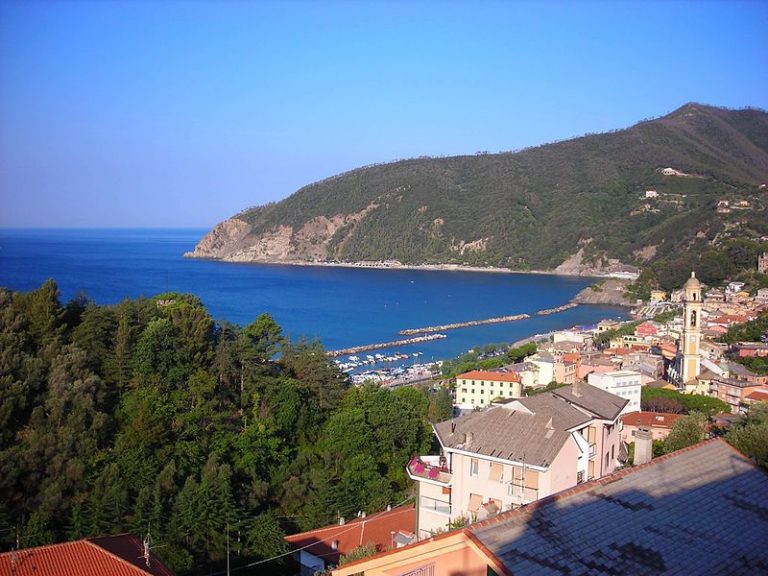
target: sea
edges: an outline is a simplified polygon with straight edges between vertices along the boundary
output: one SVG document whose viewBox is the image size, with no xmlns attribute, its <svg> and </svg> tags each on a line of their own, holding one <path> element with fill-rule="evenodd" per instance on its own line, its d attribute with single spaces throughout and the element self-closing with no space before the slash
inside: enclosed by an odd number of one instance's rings
<svg viewBox="0 0 768 576">
<path fill-rule="evenodd" d="M 0 286 L 19 291 L 33 290 L 51 277 L 58 284 L 62 303 L 83 294 L 99 305 L 115 304 L 126 298 L 149 297 L 169 290 L 197 295 L 215 320 L 224 320 L 244 326 L 263 313 L 269 313 L 291 339 L 319 339 L 327 351 L 402 339 L 399 330 L 527 313 L 532 318 L 508 323 L 475 326 L 445 331 L 448 338 L 376 351 L 383 354 L 420 352 L 420 363 L 452 358 L 488 343 L 513 343 L 534 335 L 575 326 L 589 326 L 605 318 L 623 318 L 626 311 L 620 307 L 585 305 L 547 316 L 536 316 L 535 312 L 564 304 L 595 279 L 552 275 L 454 271 L 439 271 L 229 263 L 183 258 L 184 252 L 191 251 L 207 230 L 201 229 L 0 229 Z"/>
</svg>

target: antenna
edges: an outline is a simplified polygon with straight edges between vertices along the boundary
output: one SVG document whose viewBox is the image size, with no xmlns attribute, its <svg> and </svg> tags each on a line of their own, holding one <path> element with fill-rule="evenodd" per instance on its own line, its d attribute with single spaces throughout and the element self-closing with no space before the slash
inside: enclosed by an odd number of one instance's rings
<svg viewBox="0 0 768 576">
<path fill-rule="evenodd" d="M 231 575 L 230 574 L 230 554 L 229 531 L 229 526 L 227 522 L 226 527 L 226 549 L 227 557 L 226 568 L 226 572 L 227 576 Z"/>
<path fill-rule="evenodd" d="M 148 524 L 147 534 L 142 541 L 143 546 L 143 550 L 142 557 L 145 562 L 147 567 L 150 568 L 150 552 L 151 534 L 151 530 Z"/>
</svg>

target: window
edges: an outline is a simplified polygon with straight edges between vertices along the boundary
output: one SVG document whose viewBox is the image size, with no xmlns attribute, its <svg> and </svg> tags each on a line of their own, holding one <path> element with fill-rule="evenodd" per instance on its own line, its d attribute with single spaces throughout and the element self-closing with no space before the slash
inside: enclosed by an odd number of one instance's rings
<svg viewBox="0 0 768 576">
<path fill-rule="evenodd" d="M 461 391 L 462 393 L 466 393 L 467 392 L 467 388 L 462 388 Z"/>
<path fill-rule="evenodd" d="M 503 465 L 499 463 L 491 462 L 490 467 L 489 480 L 495 482 L 503 482 Z"/>
<path fill-rule="evenodd" d="M 470 476 L 478 477 L 479 464 L 478 459 L 474 458 L 470 458 Z"/>
</svg>

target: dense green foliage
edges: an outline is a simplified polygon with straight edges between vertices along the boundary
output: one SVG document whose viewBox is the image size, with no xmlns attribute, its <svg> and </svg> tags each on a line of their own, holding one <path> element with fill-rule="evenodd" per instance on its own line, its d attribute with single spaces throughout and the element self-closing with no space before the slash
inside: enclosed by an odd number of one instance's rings
<svg viewBox="0 0 768 576">
<path fill-rule="evenodd" d="M 214 322 L 196 297 L 172 293 L 101 307 L 80 299 L 61 307 L 55 282 L 49 280 L 40 289 L 24 294 L 0 289 L 0 548 L 9 550 L 18 531 L 21 546 L 127 531 L 151 535 L 161 557 L 179 573 L 220 569 L 225 554 L 227 529 L 233 537 L 233 567 L 285 552 L 284 530 L 313 528 L 362 510 L 375 511 L 404 500 L 408 488 L 404 469 L 411 455 L 430 447 L 429 413 L 441 418 L 445 398 L 430 399 L 421 389 L 405 388 L 392 392 L 375 388 L 352 388 L 316 342 L 285 342 L 279 326 L 265 313 L 245 328 Z M 278 561 L 259 566 L 258 573 L 287 571 Z"/>
<path fill-rule="evenodd" d="M 734 344 L 738 342 L 755 342 L 768 336 L 768 312 L 763 312 L 754 320 L 741 324 L 735 325 L 729 328 L 726 334 L 722 336 L 722 341 L 730 344 Z M 733 360 L 743 365 L 753 372 L 760 375 L 764 375 L 768 374 L 768 357 L 740 357 L 737 355 L 732 355 Z"/>
<path fill-rule="evenodd" d="M 673 425 L 668 436 L 664 441 L 664 449 L 666 453 L 673 452 L 696 444 L 705 438 L 706 430 L 707 417 L 703 414 L 699 412 L 691 412 L 691 413 L 677 420 Z"/>
<path fill-rule="evenodd" d="M 533 342 L 513 348 L 503 345 L 487 345 L 481 350 L 475 349 L 453 359 L 444 361 L 441 368 L 442 374 L 447 377 L 453 377 L 472 370 L 494 370 L 508 364 L 519 362 L 536 352 L 538 346 Z"/>
<path fill-rule="evenodd" d="M 751 406 L 746 417 L 729 431 L 726 436 L 726 440 L 743 453 L 754 459 L 756 463 L 764 468 L 768 468 L 768 403 L 762 402 Z"/>
<path fill-rule="evenodd" d="M 649 388 L 645 386 L 641 388 L 641 410 L 646 411 L 676 413 L 683 413 L 698 412 L 710 417 L 717 413 L 730 412 L 729 405 L 717 398 L 693 394 L 685 394 L 672 390 Z"/>
<path fill-rule="evenodd" d="M 398 259 L 406 263 L 455 263 L 504 266 L 520 270 L 552 269 L 583 246 L 585 261 L 595 264 L 609 257 L 636 264 L 660 261 L 647 279 L 667 289 L 679 286 L 691 269 L 689 260 L 709 246 L 732 237 L 755 238 L 768 233 L 767 202 L 757 187 L 768 180 L 768 114 L 756 109 L 729 110 L 689 103 L 663 118 L 642 122 L 628 129 L 592 135 L 515 152 L 443 158 L 417 158 L 361 168 L 304 187 L 284 201 L 244 211 L 236 217 L 250 224 L 255 238 L 284 224 L 296 231 L 317 218 L 358 215 L 336 229 L 329 243 L 328 259 L 347 261 Z M 739 252 L 735 246 L 721 253 L 716 247 L 700 256 L 701 279 L 732 273 L 752 249 Z M 719 200 L 747 201 L 749 205 L 724 214 L 716 210 Z M 660 171 L 669 166 L 688 175 L 665 175 Z M 657 198 L 645 198 L 647 189 L 659 192 Z M 301 251 L 294 241 L 292 254 L 300 256 Z"/>
<path fill-rule="evenodd" d="M 739 235 L 750 236 L 762 236 L 768 232 L 768 224 L 760 220 L 752 221 L 754 215 L 768 222 L 768 214 L 761 212 L 759 214 L 749 213 L 746 220 L 724 225 L 717 235 L 717 239 L 705 237 L 691 239 L 690 244 L 683 249 L 651 262 L 643 271 L 640 277 L 631 290 L 632 296 L 643 297 L 653 287 L 658 287 L 668 291 L 680 288 L 694 270 L 701 281 L 709 285 L 720 285 L 729 280 L 739 279 L 744 281 L 751 290 L 766 286 L 768 281 L 764 274 L 759 274 L 755 271 L 758 255 L 768 250 L 768 243 L 749 237 L 729 238 L 737 229 Z"/>
<path fill-rule="evenodd" d="M 768 334 L 768 312 L 763 312 L 754 320 L 732 326 L 728 330 L 721 340 L 726 343 L 733 344 L 739 342 L 757 342 L 763 335 Z"/>
</svg>

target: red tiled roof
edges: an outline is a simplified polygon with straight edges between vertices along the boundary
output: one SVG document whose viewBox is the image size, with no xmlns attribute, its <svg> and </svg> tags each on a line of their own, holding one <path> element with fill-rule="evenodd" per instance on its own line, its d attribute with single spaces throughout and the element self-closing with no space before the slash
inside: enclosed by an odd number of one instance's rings
<svg viewBox="0 0 768 576">
<path fill-rule="evenodd" d="M 413 533 L 416 526 L 415 505 L 410 505 L 370 515 L 365 518 L 359 518 L 341 525 L 335 524 L 303 533 L 286 536 L 285 540 L 294 547 L 305 549 L 310 553 L 323 559 L 327 562 L 338 563 L 339 556 L 348 554 L 357 547 L 370 543 L 374 543 L 378 552 L 389 550 L 392 546 L 392 532 L 402 532 Z M 332 545 L 333 541 L 337 542 L 336 549 Z"/>
<path fill-rule="evenodd" d="M 148 567 L 143 556 L 143 543 L 137 536 L 126 534 L 117 536 L 86 539 L 19 550 L 0 554 L 0 576 L 147 576 L 173 576 L 172 572 L 150 551 Z"/>
<path fill-rule="evenodd" d="M 671 428 L 676 421 L 684 416 L 680 414 L 675 414 L 651 412 L 634 412 L 623 415 L 623 423 L 628 426 L 638 426 L 662 428 Z"/>
<path fill-rule="evenodd" d="M 510 373 L 487 371 L 474 370 L 472 371 L 458 375 L 456 379 L 470 379 L 491 381 L 514 382 L 521 382 L 520 376 L 516 373 Z"/>
<path fill-rule="evenodd" d="M 578 362 L 581 356 L 579 352 L 574 352 L 570 353 L 567 353 L 563 354 L 562 359 L 565 362 Z"/>
<path fill-rule="evenodd" d="M 752 392 L 744 398 L 747 400 L 758 402 L 763 401 L 768 401 L 768 391 L 764 390 L 757 390 Z"/>
</svg>

